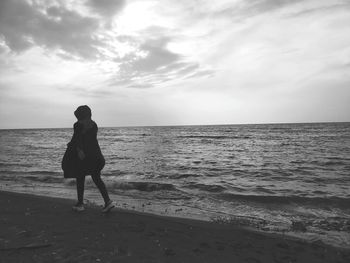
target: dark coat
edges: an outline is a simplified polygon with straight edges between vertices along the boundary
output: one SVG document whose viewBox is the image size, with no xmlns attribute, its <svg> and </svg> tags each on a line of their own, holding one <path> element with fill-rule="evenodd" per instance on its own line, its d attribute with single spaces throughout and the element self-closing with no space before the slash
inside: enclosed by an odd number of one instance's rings
<svg viewBox="0 0 350 263">
<path fill-rule="evenodd" d="M 105 160 L 103 156 L 99 145 L 97 139 L 97 134 L 98 128 L 95 122 L 91 121 L 91 127 L 84 129 L 84 127 L 81 123 L 77 122 L 74 125 L 74 133 L 72 138 L 68 145 L 62 161 L 62 168 L 64 172 L 64 178 L 74 178 L 82 176 L 95 174 L 99 174 L 104 167 L 105 163 Z M 80 149 L 85 153 L 85 157 L 82 161 L 78 157 L 78 149 Z"/>
</svg>

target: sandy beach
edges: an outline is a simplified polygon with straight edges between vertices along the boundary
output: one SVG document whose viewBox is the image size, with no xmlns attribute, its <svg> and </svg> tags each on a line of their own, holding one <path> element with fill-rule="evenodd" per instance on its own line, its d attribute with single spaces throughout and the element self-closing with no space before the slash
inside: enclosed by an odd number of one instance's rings
<svg viewBox="0 0 350 263">
<path fill-rule="evenodd" d="M 320 243 L 308 243 L 279 235 L 259 233 L 235 226 L 191 220 L 158 216 L 117 209 L 106 215 L 102 214 L 99 207 L 91 205 L 82 213 L 76 213 L 71 210 L 73 200 L 37 196 L 5 192 L 0 192 L 0 203 L 1 207 L 0 222 L 0 262 L 135 262 L 282 262 L 350 262 L 350 250 L 336 248 Z"/>
</svg>

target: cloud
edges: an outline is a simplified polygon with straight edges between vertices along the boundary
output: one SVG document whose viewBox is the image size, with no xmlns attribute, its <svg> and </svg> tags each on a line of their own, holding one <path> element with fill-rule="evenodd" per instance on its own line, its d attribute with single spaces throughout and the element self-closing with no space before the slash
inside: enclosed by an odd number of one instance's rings
<svg viewBox="0 0 350 263">
<path fill-rule="evenodd" d="M 144 58 L 137 59 L 132 65 L 132 69 L 137 72 L 150 72 L 155 71 L 160 68 L 166 66 L 173 64 L 181 59 L 180 55 L 170 51 L 166 47 L 166 45 L 169 40 L 165 38 L 163 39 L 157 39 L 148 41 L 141 45 L 140 49 L 148 54 Z"/>
<path fill-rule="evenodd" d="M 61 50 L 75 56 L 85 59 L 96 59 L 99 55 L 98 47 L 104 44 L 97 40 L 94 34 L 99 29 L 99 22 L 96 18 L 84 16 L 76 11 L 70 10 L 63 6 L 47 6 L 36 4 L 29 4 L 28 2 L 19 0 L 2 0 L 0 3 L 0 34 L 3 38 L 5 43 L 13 52 L 20 53 L 34 46 L 38 46 L 49 49 Z"/>
<path fill-rule="evenodd" d="M 277 9 L 285 7 L 290 5 L 294 5 L 298 3 L 298 2 L 302 2 L 306 0 L 253 0 L 246 3 L 250 3 L 247 6 L 243 7 L 243 12 L 247 14 L 259 14 L 273 11 Z"/>
<path fill-rule="evenodd" d="M 126 0 L 87 0 L 87 5 L 95 12 L 101 15 L 102 16 L 112 17 L 113 16 L 120 11 L 126 6 Z"/>
<path fill-rule="evenodd" d="M 18 0 L 2 0 L 0 4 L 0 25 L 1 53 L 7 48 L 15 54 L 20 54 L 34 47 L 39 47 L 50 52 L 46 54 L 54 54 L 64 60 L 79 59 L 96 62 L 100 61 L 114 63 L 113 72 L 109 72 L 115 83 L 128 82 L 131 87 L 150 87 L 191 75 L 196 76 L 197 71 L 203 70 L 198 62 L 168 48 L 169 43 L 175 41 L 178 34 L 168 27 L 151 25 L 132 35 L 121 35 L 117 33 L 110 34 L 112 28 L 103 27 L 108 20 L 126 7 L 126 1 L 88 0 L 84 4 L 90 9 L 90 13 L 77 5 L 69 6 L 64 5 L 65 2 L 53 2 L 49 5 L 44 1 L 38 1 L 30 2 Z M 98 13 L 99 17 L 92 15 Z"/>
<path fill-rule="evenodd" d="M 138 55 L 134 54 L 128 57 L 123 58 L 120 67 L 120 71 L 116 77 L 111 81 L 111 85 L 126 85 L 126 87 L 139 88 L 146 88 L 158 86 L 167 82 L 193 77 L 208 76 L 212 74 L 212 71 L 204 70 L 200 64 L 180 54 L 170 51 L 167 47 L 168 43 L 173 40 L 169 37 L 162 37 L 158 38 L 153 38 L 146 40 L 141 44 L 139 46 Z"/>
<path fill-rule="evenodd" d="M 240 1 L 231 3 L 230 5 L 226 5 L 218 8 L 212 12 L 205 15 L 215 18 L 228 18 L 237 22 L 244 20 L 267 13 L 271 13 L 284 8 L 289 7 L 296 6 L 299 4 L 303 4 L 303 6 L 308 6 L 306 5 L 312 4 L 312 1 L 298 0 L 252 0 L 248 1 Z"/>
<path fill-rule="evenodd" d="M 349 10 L 350 8 L 350 2 L 340 2 L 342 3 L 338 3 L 334 4 L 334 3 L 328 5 L 313 7 L 303 9 L 290 14 L 290 16 L 288 17 L 294 18 L 303 16 L 308 15 L 310 15 L 322 12 L 324 13 L 328 13 L 333 12 L 337 10 Z"/>
</svg>

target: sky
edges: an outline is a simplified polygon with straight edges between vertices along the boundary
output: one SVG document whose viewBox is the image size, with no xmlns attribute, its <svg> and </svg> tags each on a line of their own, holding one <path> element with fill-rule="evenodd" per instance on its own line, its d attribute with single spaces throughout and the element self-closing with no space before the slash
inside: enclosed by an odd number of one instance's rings
<svg viewBox="0 0 350 263">
<path fill-rule="evenodd" d="M 74 110 L 80 105 L 89 105 L 92 109 L 93 119 L 101 126 L 187 125 L 259 123 L 330 122 L 350 121 L 350 0 L 123 0 L 0 0 L 0 128 L 44 128 L 71 127 L 75 121 Z"/>
</svg>

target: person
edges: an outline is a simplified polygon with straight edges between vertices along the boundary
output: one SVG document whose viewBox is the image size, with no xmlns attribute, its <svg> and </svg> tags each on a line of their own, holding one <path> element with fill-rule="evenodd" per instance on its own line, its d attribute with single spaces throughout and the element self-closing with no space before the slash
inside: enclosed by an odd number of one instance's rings
<svg viewBox="0 0 350 263">
<path fill-rule="evenodd" d="M 75 163 L 75 173 L 78 202 L 72 208 L 74 211 L 81 212 L 85 210 L 83 201 L 84 193 L 85 175 L 91 175 L 93 181 L 99 190 L 104 200 L 105 204 L 101 211 L 104 213 L 108 212 L 115 207 L 111 199 L 110 199 L 105 185 L 101 178 L 101 170 L 104 168 L 105 160 L 102 154 L 97 138 L 98 126 L 91 118 L 91 109 L 86 105 L 82 105 L 75 110 L 74 114 L 78 121 L 74 125 L 74 132 L 69 145 L 73 150 L 75 157 L 74 161 Z"/>
</svg>

